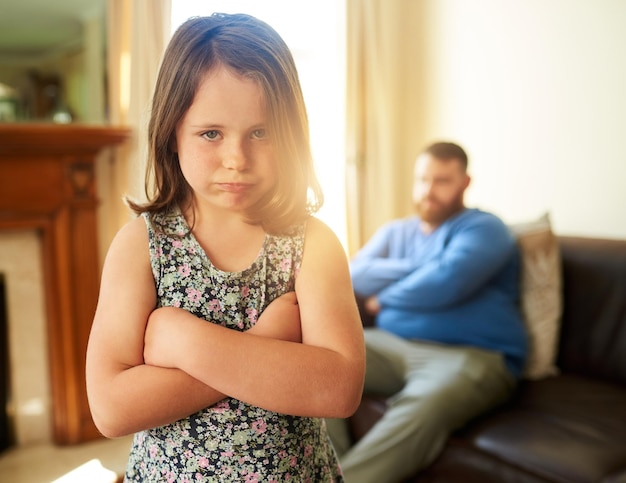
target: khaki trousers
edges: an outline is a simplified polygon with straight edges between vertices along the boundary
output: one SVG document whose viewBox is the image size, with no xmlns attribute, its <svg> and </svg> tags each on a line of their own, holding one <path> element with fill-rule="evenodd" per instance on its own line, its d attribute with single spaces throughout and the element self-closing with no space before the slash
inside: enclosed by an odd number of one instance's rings
<svg viewBox="0 0 626 483">
<path fill-rule="evenodd" d="M 388 397 L 390 406 L 381 420 L 356 444 L 352 445 L 346 421 L 342 419 L 330 419 L 326 421 L 329 433 L 340 459 L 346 483 L 396 483 L 433 462 L 442 449 L 450 433 L 470 420 L 507 400 L 515 389 L 516 381 L 508 371 L 500 354 L 475 348 L 443 345 L 406 340 L 376 328 L 365 328 L 366 364 L 365 392 Z"/>
</svg>

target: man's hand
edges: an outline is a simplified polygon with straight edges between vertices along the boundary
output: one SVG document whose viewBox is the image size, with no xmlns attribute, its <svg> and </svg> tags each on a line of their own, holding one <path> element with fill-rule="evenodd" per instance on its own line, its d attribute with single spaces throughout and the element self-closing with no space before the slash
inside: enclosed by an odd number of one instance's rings
<svg viewBox="0 0 626 483">
<path fill-rule="evenodd" d="M 380 304 L 376 296 L 370 296 L 370 297 L 366 299 L 364 303 L 364 307 L 367 313 L 374 316 L 378 314 L 380 311 Z"/>
</svg>

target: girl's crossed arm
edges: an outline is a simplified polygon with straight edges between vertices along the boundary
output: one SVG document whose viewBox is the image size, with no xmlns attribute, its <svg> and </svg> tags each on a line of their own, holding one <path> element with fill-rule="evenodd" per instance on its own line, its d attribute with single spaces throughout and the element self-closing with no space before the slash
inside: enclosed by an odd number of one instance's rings
<svg viewBox="0 0 626 483">
<path fill-rule="evenodd" d="M 364 348 L 362 328 L 352 289 L 345 252 L 330 229 L 318 220 L 312 218 L 308 223 L 303 261 L 296 283 L 296 292 L 299 306 L 302 332 L 302 344 L 257 336 L 249 332 L 236 332 L 214 324 L 207 324 L 189 313 L 172 308 L 163 308 L 153 314 L 146 332 L 145 358 L 147 363 L 181 370 L 225 394 L 272 411 L 302 416 L 323 417 L 345 417 L 352 414 L 360 401 L 364 374 Z"/>
<path fill-rule="evenodd" d="M 209 406 L 222 399 L 225 395 L 179 369 L 152 366 L 144 363 L 144 335 L 147 321 L 161 310 L 155 310 L 156 296 L 147 247 L 148 242 L 145 224 L 140 217 L 122 229 L 111 245 L 103 270 L 100 294 L 87 352 L 86 369 L 87 388 L 91 412 L 97 427 L 107 437 L 118 437 L 138 431 L 170 423 Z M 295 294 L 291 293 L 279 298 L 269 306 L 250 333 L 265 337 L 276 337 L 297 342 L 301 340 L 300 319 Z"/>
</svg>

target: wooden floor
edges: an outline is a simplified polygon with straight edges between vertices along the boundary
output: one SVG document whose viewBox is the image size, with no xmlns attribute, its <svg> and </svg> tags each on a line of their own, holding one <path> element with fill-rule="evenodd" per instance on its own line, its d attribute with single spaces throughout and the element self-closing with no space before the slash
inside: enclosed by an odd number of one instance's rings
<svg viewBox="0 0 626 483">
<path fill-rule="evenodd" d="M 19 448 L 12 448 L 0 453 L 0 482 L 15 483 L 51 483 L 59 479 L 59 483 L 72 483 L 80 481 L 88 481 L 92 483 L 114 483 L 111 479 L 112 471 L 119 482 L 124 472 L 133 436 L 112 440 L 102 440 L 74 446 L 58 446 L 47 444 L 36 445 Z M 85 479 L 84 474 L 91 471 L 93 475 Z M 80 474 L 80 479 L 71 478 L 73 474 Z"/>
</svg>

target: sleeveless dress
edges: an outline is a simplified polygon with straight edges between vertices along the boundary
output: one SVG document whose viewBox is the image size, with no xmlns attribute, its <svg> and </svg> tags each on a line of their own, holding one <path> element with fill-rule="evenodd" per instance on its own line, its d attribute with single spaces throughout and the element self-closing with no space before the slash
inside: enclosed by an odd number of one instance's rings
<svg viewBox="0 0 626 483">
<path fill-rule="evenodd" d="M 232 398 L 226 398 L 214 405 L 188 417 L 168 425 L 140 432 L 135 434 L 124 481 L 157 482 L 337 482 L 343 481 L 335 452 L 330 442 L 323 419 L 291 416 L 268 411 Z M 294 280 L 301 263 L 304 241 L 304 225 L 296 226 L 289 236 L 266 235 L 264 244 L 257 258 L 250 267 L 240 272 L 225 272 L 214 267 L 191 232 L 183 216 L 177 210 L 170 214 L 144 215 L 148 230 L 150 258 L 157 291 L 157 306 L 181 307 L 199 317 L 235 330 L 244 331 L 253 326 L 264 309 L 274 298 L 294 289 Z"/>
</svg>

